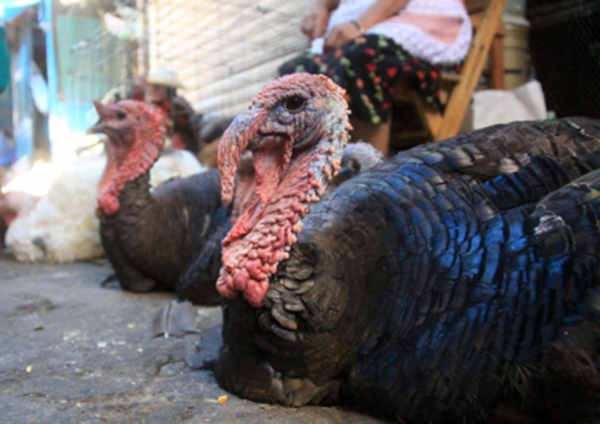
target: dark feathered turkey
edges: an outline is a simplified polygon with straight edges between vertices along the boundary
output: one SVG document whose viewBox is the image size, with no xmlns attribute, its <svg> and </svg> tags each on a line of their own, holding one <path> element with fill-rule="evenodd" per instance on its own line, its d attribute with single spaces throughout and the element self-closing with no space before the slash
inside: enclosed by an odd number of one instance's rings
<svg viewBox="0 0 600 424">
<path fill-rule="evenodd" d="M 109 106 L 96 105 L 101 120 L 91 131 L 106 133 L 109 139 L 107 150 L 107 165 L 99 187 L 98 202 L 101 241 L 121 286 L 127 290 L 138 292 L 160 289 L 177 291 L 178 295 L 197 304 L 212 304 L 220 302 L 214 286 L 220 265 L 220 242 L 230 227 L 230 208 L 221 204 L 219 174 L 214 170 L 183 178 L 172 179 L 151 190 L 149 171 L 162 151 L 164 132 L 159 113 L 142 102 L 123 101 Z"/>
<path fill-rule="evenodd" d="M 490 422 L 571 423 L 600 422 L 600 293 L 598 286 L 600 255 L 600 167 L 600 121 L 576 118 L 547 122 L 525 122 L 498 126 L 407 151 L 340 186 L 315 204 L 312 198 L 292 204 L 309 206 L 294 216 L 304 225 L 286 234 L 284 200 L 301 196 L 297 188 L 305 180 L 293 166 L 301 161 L 335 165 L 336 159 L 319 161 L 344 134 L 343 102 L 330 82 L 300 74 L 281 79 L 268 86 L 252 104 L 249 114 L 236 120 L 222 141 L 221 168 L 225 201 L 230 196 L 226 177 L 239 150 L 271 150 L 270 163 L 283 164 L 276 188 L 243 217 L 225 240 L 219 290 L 227 296 L 244 295 L 224 302 L 223 347 L 215 370 L 219 385 L 245 398 L 294 406 L 342 402 L 387 414 L 405 423 L 477 423 Z M 270 223 L 274 229 L 252 238 Z M 322 176 L 311 167 L 310 180 Z M 265 168 L 255 161 L 258 174 Z M 269 234 L 278 234 L 270 243 Z"/>
</svg>

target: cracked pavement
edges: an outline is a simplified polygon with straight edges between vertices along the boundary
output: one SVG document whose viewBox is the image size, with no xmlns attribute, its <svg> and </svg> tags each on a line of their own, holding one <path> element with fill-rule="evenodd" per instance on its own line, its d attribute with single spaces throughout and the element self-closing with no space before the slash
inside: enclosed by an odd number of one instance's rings
<svg viewBox="0 0 600 424">
<path fill-rule="evenodd" d="M 230 423 L 344 423 L 368 424 L 385 422 L 350 410 L 327 407 L 305 407 L 296 409 L 250 402 L 229 394 L 218 386 L 211 372 L 198 369 L 206 359 L 215 359 L 220 345 L 221 313 L 218 307 L 197 307 L 196 316 L 202 336 L 192 334 L 182 338 L 152 338 L 152 321 L 156 313 L 174 297 L 168 293 L 134 294 L 121 291 L 116 285 L 100 288 L 100 282 L 112 271 L 106 261 L 61 265 L 16 263 L 3 253 L 0 257 L 0 422 L 5 423 Z M 227 402 L 219 403 L 218 397 L 228 396 Z"/>
</svg>

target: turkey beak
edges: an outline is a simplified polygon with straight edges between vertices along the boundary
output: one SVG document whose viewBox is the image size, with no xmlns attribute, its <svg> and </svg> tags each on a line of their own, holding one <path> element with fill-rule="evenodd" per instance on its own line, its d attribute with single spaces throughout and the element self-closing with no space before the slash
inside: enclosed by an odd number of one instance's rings
<svg viewBox="0 0 600 424">
<path fill-rule="evenodd" d="M 88 129 L 86 132 L 88 135 L 100 133 L 105 133 L 105 128 L 102 122 L 104 117 L 106 117 L 107 113 L 107 108 L 102 103 L 98 101 L 94 101 L 93 103 L 96 110 L 99 116 L 98 122 Z"/>
<path fill-rule="evenodd" d="M 218 154 L 217 163 L 221 180 L 221 188 L 222 200 L 224 204 L 228 204 L 232 201 L 235 182 L 235 177 L 241 156 L 247 148 L 248 144 L 258 136 L 258 131 L 265 120 L 267 115 L 264 109 L 260 109 L 239 115 L 235 118 L 221 138 L 218 148 Z"/>
<path fill-rule="evenodd" d="M 89 135 L 91 135 L 105 132 L 104 126 L 101 121 L 98 121 L 96 124 L 86 130 L 86 134 Z"/>
</svg>

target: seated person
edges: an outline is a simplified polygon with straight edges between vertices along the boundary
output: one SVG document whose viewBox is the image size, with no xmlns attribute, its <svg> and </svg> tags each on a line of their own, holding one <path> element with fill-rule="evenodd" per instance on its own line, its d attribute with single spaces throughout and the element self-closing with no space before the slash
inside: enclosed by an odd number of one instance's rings
<svg viewBox="0 0 600 424">
<path fill-rule="evenodd" d="M 389 143 L 394 85 L 398 79 L 406 76 L 412 79 L 423 98 L 428 102 L 439 106 L 437 87 L 442 66 L 458 64 L 464 60 L 470 46 L 472 30 L 468 14 L 461 0 L 316 0 L 309 9 L 302 22 L 302 31 L 312 42 L 310 52 L 285 63 L 278 69 L 281 75 L 296 72 L 318 73 L 327 75 L 346 90 L 352 115 L 351 120 L 353 127 L 352 140 L 367 140 L 386 155 Z"/>
<path fill-rule="evenodd" d="M 183 86 L 174 72 L 166 69 L 157 69 L 150 71 L 147 77 L 146 97 L 146 101 L 155 105 L 163 111 L 168 117 L 170 121 L 170 125 L 168 133 L 171 137 L 173 147 L 177 149 L 187 150 L 196 155 L 200 149 L 199 127 L 201 115 L 196 114 L 190 104 L 182 97 L 177 95 L 177 88 L 182 88 Z"/>
</svg>

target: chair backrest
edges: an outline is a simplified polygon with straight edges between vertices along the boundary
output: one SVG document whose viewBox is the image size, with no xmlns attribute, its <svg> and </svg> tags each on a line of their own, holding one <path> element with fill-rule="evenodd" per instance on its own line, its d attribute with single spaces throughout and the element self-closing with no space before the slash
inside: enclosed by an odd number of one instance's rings
<svg viewBox="0 0 600 424">
<path fill-rule="evenodd" d="M 445 110 L 443 119 L 440 126 L 434 134 L 435 140 L 442 140 L 458 134 L 474 91 L 481 75 L 493 41 L 502 25 L 502 16 L 507 0 L 471 0 L 467 2 L 467 7 L 473 20 L 475 11 L 482 3 L 485 9 L 477 25 L 472 44 L 463 66 L 460 76 L 460 80 L 452 91 Z"/>
<path fill-rule="evenodd" d="M 439 141 L 457 135 L 463 122 L 474 91 L 482 72 L 493 43 L 500 41 L 499 45 L 495 45 L 492 63 L 499 62 L 502 73 L 496 71 L 498 66 L 492 66 L 494 84 L 494 88 L 503 88 L 495 79 L 504 79 L 502 58 L 497 59 L 496 54 L 499 50 L 501 55 L 502 47 L 500 37 L 503 33 L 502 14 L 507 0 L 468 0 L 465 2 L 474 30 L 474 37 L 460 74 L 442 73 L 440 83 L 440 91 L 442 95 L 442 100 L 446 105 L 444 113 L 432 106 L 425 103 L 418 93 L 411 88 L 406 79 L 401 79 L 398 83 L 396 89 L 396 99 L 401 103 L 414 105 L 417 113 L 426 128 L 422 130 L 404 130 L 396 133 L 403 143 L 427 140 Z"/>
</svg>

